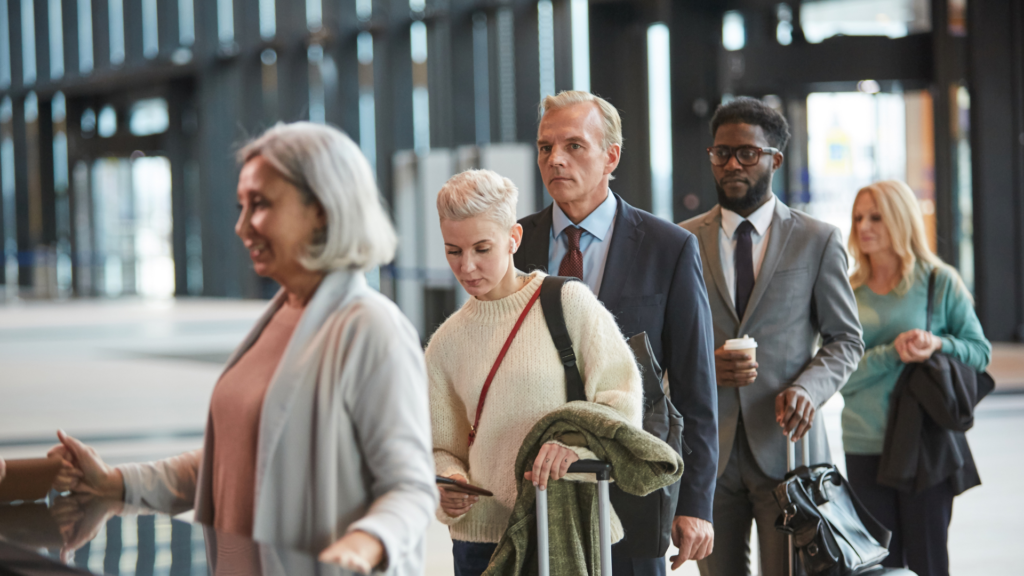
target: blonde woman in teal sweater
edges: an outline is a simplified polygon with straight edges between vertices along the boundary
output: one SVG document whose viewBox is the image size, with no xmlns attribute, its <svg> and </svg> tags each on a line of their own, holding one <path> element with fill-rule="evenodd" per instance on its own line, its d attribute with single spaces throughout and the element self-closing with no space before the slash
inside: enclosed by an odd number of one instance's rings
<svg viewBox="0 0 1024 576">
<path fill-rule="evenodd" d="M 955 270 L 941 261 L 928 247 L 923 219 L 916 197 L 904 182 L 884 180 L 859 190 L 854 204 L 849 247 L 855 262 L 851 281 L 857 299 L 866 352 L 847 384 L 840 390 L 846 403 L 842 414 L 843 436 L 849 481 L 872 515 L 893 532 L 885 567 L 907 567 L 920 576 L 948 575 L 947 535 L 955 493 L 949 480 L 918 493 L 906 493 L 877 483 L 876 478 L 886 430 L 890 396 L 905 364 L 924 361 L 940 351 L 982 372 L 989 365 L 991 349 L 975 313 L 972 298 Z M 925 332 L 929 275 L 937 268 L 932 332 Z"/>
</svg>

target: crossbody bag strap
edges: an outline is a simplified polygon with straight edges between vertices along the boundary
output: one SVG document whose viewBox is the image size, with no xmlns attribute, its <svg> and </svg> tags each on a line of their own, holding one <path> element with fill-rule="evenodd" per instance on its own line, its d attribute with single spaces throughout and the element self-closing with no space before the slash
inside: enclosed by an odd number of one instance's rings
<svg viewBox="0 0 1024 576">
<path fill-rule="evenodd" d="M 938 267 L 934 267 L 929 277 L 928 289 L 927 306 L 926 329 L 927 332 L 931 332 L 932 314 L 933 316 L 935 293 L 935 288 L 938 272 Z"/>
<path fill-rule="evenodd" d="M 571 340 L 565 321 L 561 297 L 562 288 L 567 281 L 578 281 L 574 278 L 549 276 L 543 279 L 540 291 L 542 308 L 548 328 L 559 355 L 565 373 L 566 383 L 567 401 L 586 401 L 584 384 L 579 371 Z"/>
<path fill-rule="evenodd" d="M 541 294 L 541 290 L 537 289 L 523 310 L 509 335 L 506 340 L 499 354 L 488 375 L 480 394 L 476 411 L 475 419 L 468 437 L 468 445 L 472 446 L 475 440 L 477 428 L 478 428 L 487 395 L 496 373 L 513 341 L 521 327 L 527 315 Z"/>
</svg>

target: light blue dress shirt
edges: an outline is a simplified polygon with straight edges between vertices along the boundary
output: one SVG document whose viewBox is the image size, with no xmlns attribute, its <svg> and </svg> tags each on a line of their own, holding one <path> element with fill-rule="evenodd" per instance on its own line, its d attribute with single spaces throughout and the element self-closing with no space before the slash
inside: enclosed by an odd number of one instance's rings
<svg viewBox="0 0 1024 576">
<path fill-rule="evenodd" d="M 599 295 L 617 210 L 617 199 L 610 189 L 607 198 L 576 227 L 583 229 L 580 239 L 580 249 L 583 255 L 583 282 L 588 285 L 595 295 Z M 568 239 L 564 231 L 570 226 L 576 226 L 554 202 L 552 226 L 549 244 L 549 259 L 548 272 L 552 275 L 557 275 L 562 261 L 568 251 Z"/>
</svg>

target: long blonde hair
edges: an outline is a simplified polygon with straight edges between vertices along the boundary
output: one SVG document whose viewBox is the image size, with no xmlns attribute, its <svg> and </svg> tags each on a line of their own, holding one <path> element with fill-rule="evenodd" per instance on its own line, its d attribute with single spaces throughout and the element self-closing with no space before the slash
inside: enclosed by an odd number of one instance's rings
<svg viewBox="0 0 1024 576">
<path fill-rule="evenodd" d="M 864 194 L 871 195 L 888 231 L 892 247 L 901 261 L 900 280 L 895 289 L 898 294 L 906 294 L 912 286 L 918 261 L 946 270 L 953 274 L 964 293 L 969 294 L 955 269 L 945 264 L 930 248 L 925 231 L 924 219 L 916 196 L 907 184 L 901 181 L 889 180 L 874 183 L 859 190 L 854 203 Z M 855 221 L 851 218 L 852 223 L 848 246 L 855 263 L 850 279 L 851 284 L 855 289 L 865 284 L 870 278 L 872 272 L 870 258 L 860 250 Z"/>
</svg>

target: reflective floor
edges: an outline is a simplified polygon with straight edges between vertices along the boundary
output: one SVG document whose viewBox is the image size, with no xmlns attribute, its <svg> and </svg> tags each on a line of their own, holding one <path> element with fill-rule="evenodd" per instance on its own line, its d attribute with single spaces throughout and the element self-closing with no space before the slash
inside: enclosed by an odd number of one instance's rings
<svg viewBox="0 0 1024 576">
<path fill-rule="evenodd" d="M 264 308 L 263 302 L 214 300 L 157 301 L 112 300 L 57 303 L 23 303 L 0 307 L 0 457 L 11 458 L 42 456 L 56 440 L 54 432 L 59 427 L 93 445 L 111 463 L 159 458 L 200 446 L 209 397 L 222 364 Z M 1017 541 L 1024 532 L 1024 493 L 1018 484 L 1024 468 L 1019 438 L 1024 437 L 1024 392 L 1024 359 L 1024 347 L 998 346 L 991 371 L 998 381 L 997 393 L 980 405 L 975 427 L 968 435 L 984 484 L 956 499 L 950 541 L 952 574 L 1019 575 L 1024 556 Z M 435 521 L 428 535 L 428 575 L 452 575 L 450 544 L 446 529 Z M 839 424 L 840 398 L 825 406 L 834 455 L 841 455 Z M 691 562 L 674 574 L 690 576 L 698 573 Z"/>
</svg>

